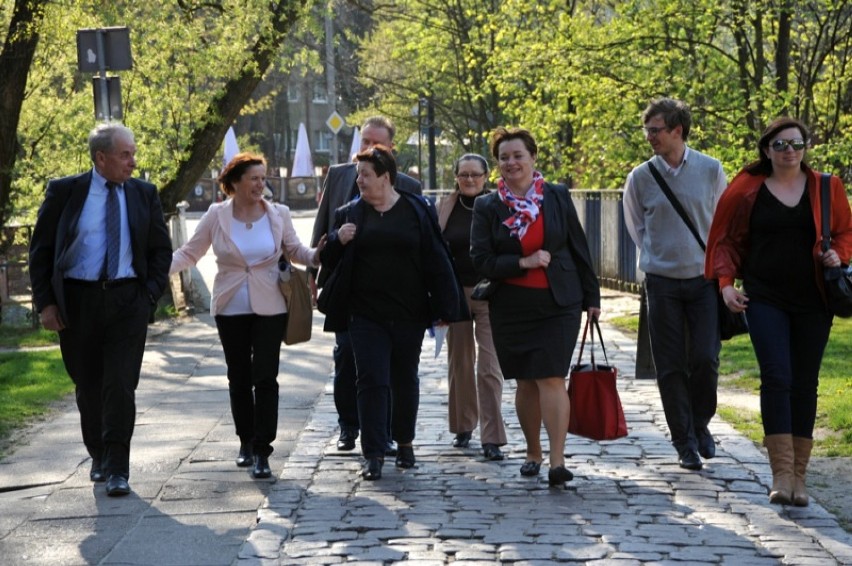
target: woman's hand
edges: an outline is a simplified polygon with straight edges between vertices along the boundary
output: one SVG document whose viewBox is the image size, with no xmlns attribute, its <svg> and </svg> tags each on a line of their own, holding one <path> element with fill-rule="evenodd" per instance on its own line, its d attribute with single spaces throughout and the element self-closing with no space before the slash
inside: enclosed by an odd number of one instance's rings
<svg viewBox="0 0 852 566">
<path fill-rule="evenodd" d="M 320 262 L 320 256 L 321 252 L 327 244 L 327 235 L 323 233 L 323 235 L 317 244 L 314 255 L 312 261 L 313 266 L 319 266 Z"/>
<path fill-rule="evenodd" d="M 587 310 L 587 317 L 592 320 L 598 320 L 601 313 L 601 309 L 598 307 L 589 307 Z"/>
<path fill-rule="evenodd" d="M 356 225 L 352 223 L 344 223 L 338 230 L 338 239 L 342 245 L 346 245 L 355 238 L 356 232 Z"/>
<path fill-rule="evenodd" d="M 551 255 L 549 251 L 541 249 L 528 256 L 522 257 L 519 261 L 519 266 L 524 269 L 546 268 L 549 264 L 551 260 Z"/>
<path fill-rule="evenodd" d="M 737 313 L 745 311 L 749 300 L 747 296 L 732 286 L 729 285 L 722 288 L 721 293 L 726 306 L 732 312 Z"/>
<path fill-rule="evenodd" d="M 830 249 L 820 254 L 821 261 L 825 267 L 837 267 L 841 266 L 841 261 L 836 251 L 832 249 Z"/>
</svg>

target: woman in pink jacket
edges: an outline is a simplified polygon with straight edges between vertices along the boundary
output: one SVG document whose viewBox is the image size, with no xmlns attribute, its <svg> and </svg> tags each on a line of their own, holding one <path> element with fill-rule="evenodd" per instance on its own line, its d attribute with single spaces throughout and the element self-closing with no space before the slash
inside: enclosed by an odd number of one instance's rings
<svg viewBox="0 0 852 566">
<path fill-rule="evenodd" d="M 271 443 L 276 438 L 278 411 L 278 372 L 280 348 L 287 320 L 287 307 L 278 286 L 279 271 L 278 261 L 283 251 L 294 262 L 317 267 L 324 238 L 315 249 L 302 245 L 295 231 L 288 207 L 267 202 L 263 197 L 267 166 L 263 156 L 241 152 L 223 169 L 218 180 L 228 199 L 212 205 L 202 218 L 192 238 L 174 253 L 169 274 L 181 271 L 198 262 L 212 245 L 218 267 L 212 291 L 211 312 L 215 319 L 226 359 L 231 409 L 241 447 L 235 464 L 240 467 L 252 467 L 253 478 L 269 478 L 271 474 L 268 459 L 273 450 Z"/>
</svg>

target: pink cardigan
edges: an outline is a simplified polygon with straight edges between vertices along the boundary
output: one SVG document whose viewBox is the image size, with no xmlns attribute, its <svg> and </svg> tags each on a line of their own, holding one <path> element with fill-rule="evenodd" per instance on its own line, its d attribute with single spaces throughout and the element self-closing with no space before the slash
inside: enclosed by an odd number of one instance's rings
<svg viewBox="0 0 852 566">
<path fill-rule="evenodd" d="M 196 264 L 212 245 L 218 268 L 215 276 L 211 300 L 211 315 L 215 315 L 229 302 L 236 292 L 247 280 L 252 311 L 259 315 L 272 315 L 287 312 L 286 305 L 278 286 L 278 262 L 283 246 L 293 262 L 316 267 L 318 256 L 315 248 L 309 248 L 301 243 L 294 228 L 288 206 L 263 201 L 266 209 L 275 243 L 274 254 L 249 267 L 230 236 L 233 207 L 232 198 L 220 203 L 214 203 L 203 216 L 195 232 L 189 241 L 174 252 L 170 270 L 170 275 Z"/>
</svg>

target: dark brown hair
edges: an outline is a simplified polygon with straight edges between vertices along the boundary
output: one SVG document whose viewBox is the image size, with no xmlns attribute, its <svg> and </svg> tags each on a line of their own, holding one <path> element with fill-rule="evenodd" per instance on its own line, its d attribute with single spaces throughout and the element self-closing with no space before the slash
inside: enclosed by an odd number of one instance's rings
<svg viewBox="0 0 852 566">
<path fill-rule="evenodd" d="M 393 123 L 389 118 L 382 116 L 372 116 L 365 120 L 362 125 L 362 130 L 368 126 L 376 128 L 385 128 L 388 132 L 390 141 L 392 142 L 395 136 L 395 127 Z"/>
<path fill-rule="evenodd" d="M 808 128 L 799 120 L 791 117 L 783 116 L 774 120 L 768 125 L 759 139 L 757 144 L 758 156 L 758 160 L 746 165 L 745 170 L 752 174 L 756 174 L 771 175 L 773 171 L 772 163 L 768 155 L 768 151 L 771 140 L 781 131 L 788 128 L 795 128 L 800 131 L 802 138 L 808 147 L 810 135 Z M 805 163 L 803 158 L 802 164 L 804 167 Z"/>
<path fill-rule="evenodd" d="M 682 126 L 682 141 L 687 142 L 691 126 L 691 113 L 687 104 L 682 101 L 670 98 L 660 98 L 651 101 L 642 114 L 642 123 L 646 125 L 648 121 L 658 115 L 663 119 L 667 129 L 671 130 L 678 126 Z"/>
<path fill-rule="evenodd" d="M 537 145 L 532 135 L 528 130 L 521 128 L 512 128 L 498 127 L 491 134 L 490 150 L 494 158 L 499 162 L 499 148 L 500 144 L 517 139 L 521 140 L 526 148 L 534 158 L 537 154 Z"/>
<path fill-rule="evenodd" d="M 242 152 L 233 157 L 229 163 L 223 169 L 217 179 L 224 193 L 228 196 L 234 195 L 234 183 L 238 182 L 245 172 L 253 166 L 262 165 L 265 169 L 267 164 L 265 158 L 261 155 L 248 152 Z"/>
<path fill-rule="evenodd" d="M 388 173 L 390 182 L 393 186 L 395 184 L 397 175 L 397 168 L 394 156 L 391 149 L 381 144 L 378 144 L 357 154 L 354 158 L 354 162 L 367 162 L 371 163 L 377 176 Z"/>
</svg>

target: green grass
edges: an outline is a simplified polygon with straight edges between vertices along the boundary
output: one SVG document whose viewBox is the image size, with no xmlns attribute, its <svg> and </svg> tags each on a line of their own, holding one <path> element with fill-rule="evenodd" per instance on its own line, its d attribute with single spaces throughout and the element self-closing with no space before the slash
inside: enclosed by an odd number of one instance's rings
<svg viewBox="0 0 852 566">
<path fill-rule="evenodd" d="M 31 420 L 44 414 L 49 409 L 50 405 L 68 395 L 75 388 L 64 368 L 59 349 L 27 352 L 0 353 L 0 456 L 7 445 L 11 432 L 28 424 Z"/>
<path fill-rule="evenodd" d="M 8 348 L 31 347 L 55 345 L 58 344 L 58 335 L 56 332 L 44 330 L 43 328 L 35 329 L 27 327 L 4 326 L 0 325 L 0 347 Z"/>
<path fill-rule="evenodd" d="M 852 375 L 849 370 L 852 357 L 852 319 L 835 319 L 821 368 L 815 437 L 815 456 L 852 456 Z M 743 390 L 758 395 L 760 383 L 758 366 L 748 335 L 743 335 L 724 342 L 720 358 L 720 387 Z M 720 407 L 718 413 L 739 431 L 758 442 L 762 439 L 760 414 L 737 408 Z M 620 328 L 634 332 L 633 326 L 638 327 L 638 316 L 614 318 L 611 322 Z"/>
</svg>

